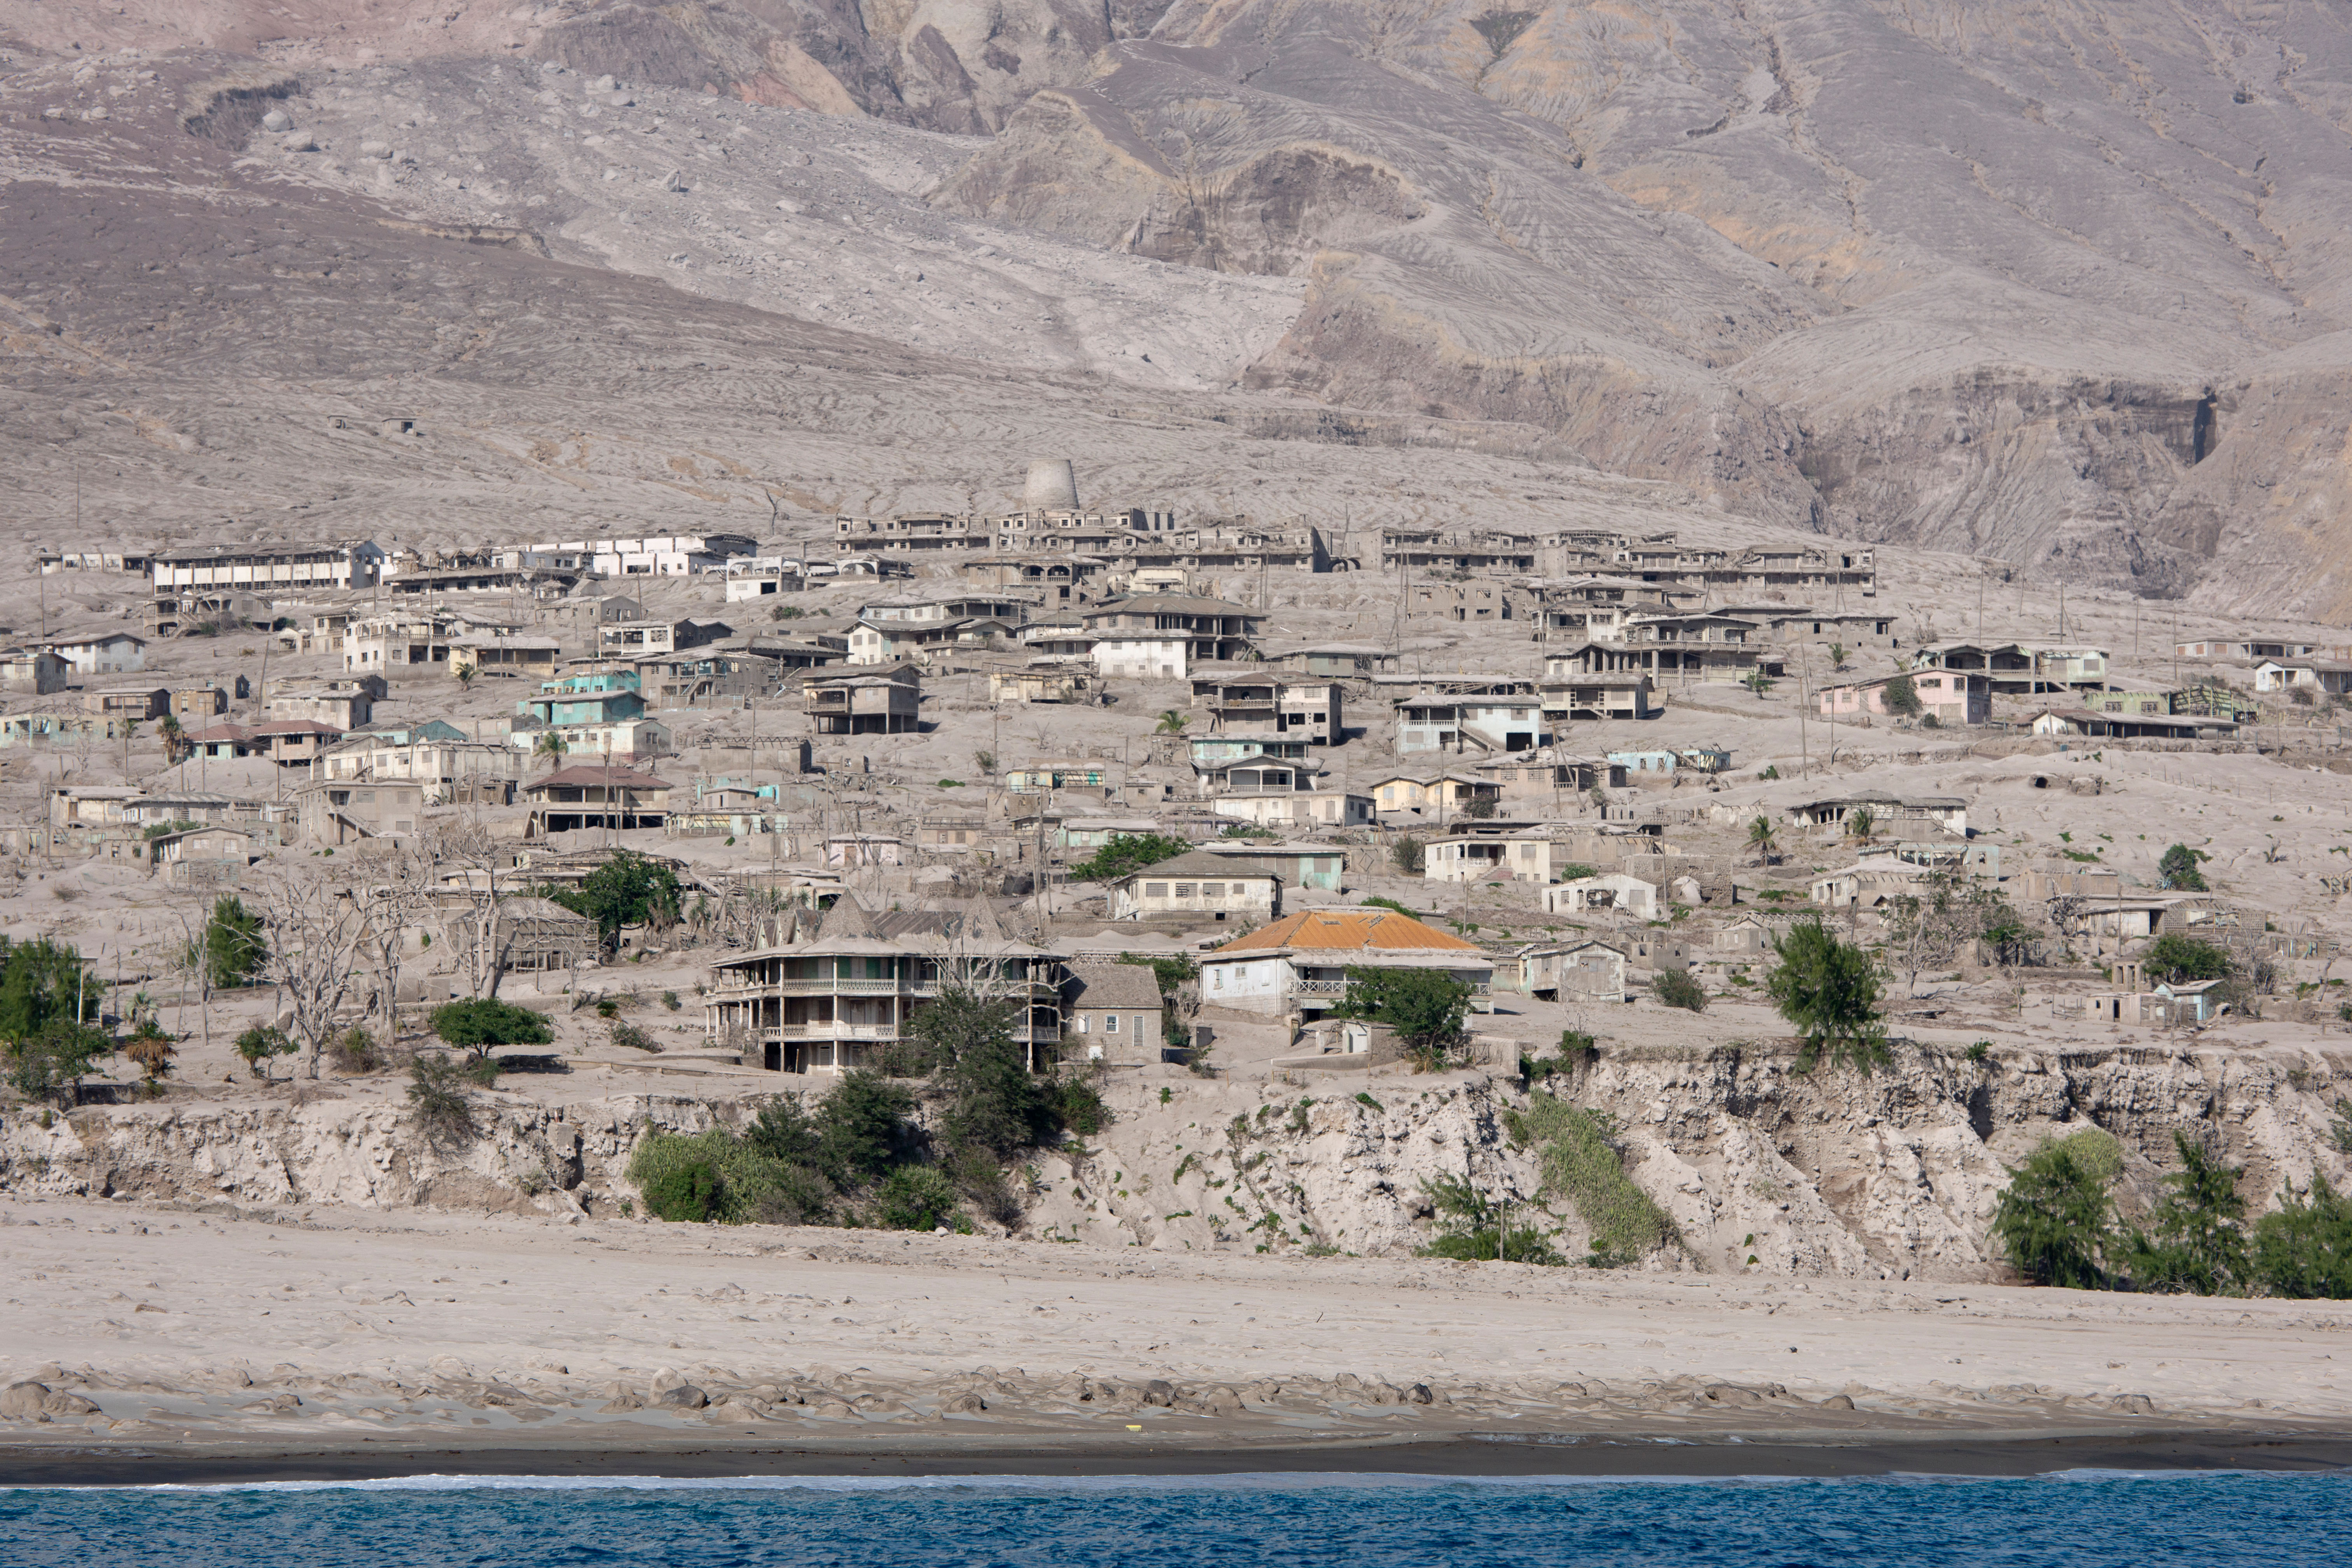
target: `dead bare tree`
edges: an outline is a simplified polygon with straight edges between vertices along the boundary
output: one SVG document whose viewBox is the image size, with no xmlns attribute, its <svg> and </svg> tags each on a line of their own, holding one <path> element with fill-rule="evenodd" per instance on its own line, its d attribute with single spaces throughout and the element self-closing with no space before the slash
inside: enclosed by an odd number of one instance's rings
<svg viewBox="0 0 2352 1568">
<path fill-rule="evenodd" d="M 362 948 L 373 959 L 378 973 L 378 1014 L 387 1047 L 397 1044 L 398 1036 L 397 1003 L 402 963 L 410 937 L 430 903 L 430 864 L 413 852 L 403 850 L 383 867 L 380 879 L 368 885 L 362 895 Z"/>
<path fill-rule="evenodd" d="M 199 1018 L 204 1046 L 209 1058 L 212 984 L 213 970 L 206 941 L 206 923 L 200 919 L 192 928 L 187 911 L 175 907 L 172 911 L 183 930 L 184 942 L 173 953 L 173 965 L 199 990 Z M 184 1001 L 186 982 L 181 989 L 181 1024 L 184 1022 Z"/>
<path fill-rule="evenodd" d="M 291 1026 L 289 1031 L 306 1055 L 310 1079 L 318 1079 L 322 1049 L 350 988 L 367 922 L 356 898 L 316 875 L 281 870 L 265 880 L 257 909 L 268 945 L 262 973 L 278 988 Z"/>
<path fill-rule="evenodd" d="M 494 996 L 502 973 L 505 946 L 502 935 L 500 873 L 510 858 L 509 847 L 478 821 L 463 818 L 437 828 L 431 844 L 434 860 L 466 871 L 465 890 L 471 905 L 464 959 L 472 996 Z"/>
</svg>

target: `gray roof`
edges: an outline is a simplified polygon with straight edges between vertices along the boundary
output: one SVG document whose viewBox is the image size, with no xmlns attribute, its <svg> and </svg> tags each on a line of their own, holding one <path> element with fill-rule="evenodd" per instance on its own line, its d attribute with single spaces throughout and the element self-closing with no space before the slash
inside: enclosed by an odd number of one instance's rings
<svg viewBox="0 0 2352 1568">
<path fill-rule="evenodd" d="M 1088 1008 L 1160 1009 L 1163 1005 L 1154 971 L 1147 966 L 1120 963 L 1102 966 L 1076 966 L 1072 969 L 1073 988 L 1070 1005 Z"/>
<path fill-rule="evenodd" d="M 1234 866 L 1228 858 L 1208 854 L 1199 849 L 1194 849 L 1132 873 L 1126 880 L 1145 877 L 1262 877 L 1273 879 L 1274 873 L 1257 868 Z"/>
</svg>

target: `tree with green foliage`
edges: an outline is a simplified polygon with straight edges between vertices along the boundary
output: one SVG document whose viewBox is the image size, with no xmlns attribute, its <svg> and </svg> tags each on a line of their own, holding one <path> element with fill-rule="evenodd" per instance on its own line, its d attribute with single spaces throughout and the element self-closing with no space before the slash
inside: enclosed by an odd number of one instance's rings
<svg viewBox="0 0 2352 1568">
<path fill-rule="evenodd" d="M 1547 1267 L 1563 1267 L 1566 1261 L 1539 1229 L 1533 1225 L 1507 1226 L 1506 1210 L 1475 1184 L 1465 1178 L 1443 1175 L 1422 1180 L 1419 1189 L 1438 1223 L 1439 1234 L 1420 1255 L 1465 1261 L 1510 1261 Z"/>
<path fill-rule="evenodd" d="M 815 1167 L 844 1191 L 855 1191 L 871 1183 L 898 1160 L 915 1134 L 911 1120 L 917 1100 L 912 1090 L 864 1068 L 845 1073 L 820 1106 L 815 1121 L 818 1135 Z"/>
<path fill-rule="evenodd" d="M 883 1182 L 876 1196 L 874 1216 L 880 1228 L 905 1231 L 930 1231 L 943 1226 L 955 1227 L 960 1199 L 957 1188 L 945 1173 L 933 1166 L 910 1166 L 893 1171 Z"/>
<path fill-rule="evenodd" d="M 1747 847 L 1755 857 L 1759 865 L 1768 865 L 1777 858 L 1779 847 L 1776 826 L 1768 816 L 1759 814 L 1749 822 L 1746 835 Z"/>
<path fill-rule="evenodd" d="M 2158 862 L 2160 886 L 2172 890 L 2202 892 L 2210 890 L 2199 868 L 2200 863 L 2210 858 L 2210 855 L 2176 842 L 2165 850 Z"/>
<path fill-rule="evenodd" d="M 74 947 L 45 936 L 27 942 L 13 942 L 0 936 L 0 1042 L 16 1043 L 32 1039 L 54 1023 L 93 1023 L 100 1016 L 103 985 Z"/>
<path fill-rule="evenodd" d="M 1424 1068 L 1435 1068 L 1452 1058 L 1465 1043 L 1465 1023 L 1474 994 L 1471 985 L 1443 971 L 1350 965 L 1346 970 L 1347 988 L 1339 1003 L 1329 1011 L 1333 1017 L 1362 1019 L 1389 1025 Z"/>
<path fill-rule="evenodd" d="M 1991 1227 L 2017 1271 L 2037 1284 L 2084 1289 L 2106 1289 L 2111 1284 L 2105 1259 L 2113 1243 L 2108 1180 L 2074 1138 L 2043 1144 L 2016 1171 L 1998 1200 Z"/>
<path fill-rule="evenodd" d="M 1777 682 L 1769 676 L 1760 667 L 1752 669 L 1738 682 L 1748 689 L 1760 700 Z"/>
<path fill-rule="evenodd" d="M 1390 858 L 1398 870 L 1407 875 L 1421 875 L 1426 868 L 1426 847 L 1422 840 L 1409 834 L 1399 837 L 1391 846 Z"/>
<path fill-rule="evenodd" d="M 1875 834 L 1876 817 L 1869 806 L 1854 806 L 1849 813 L 1843 825 L 1847 837 L 1860 843 L 1867 843 Z"/>
<path fill-rule="evenodd" d="M 1881 704 L 1886 712 L 1903 717 L 1917 716 L 1922 710 L 1923 706 L 1911 674 L 1899 673 L 1887 681 L 1882 689 Z"/>
<path fill-rule="evenodd" d="M 261 915 L 247 910 L 238 897 L 225 894 L 217 899 L 204 928 L 202 939 L 210 985 L 218 990 L 247 985 L 266 964 L 269 956 Z"/>
<path fill-rule="evenodd" d="M 1162 734 L 1181 735 L 1189 726 L 1189 719 L 1178 710 L 1169 710 L 1160 711 L 1153 732 Z"/>
<path fill-rule="evenodd" d="M 272 1077 L 269 1063 L 277 1058 L 294 1054 L 300 1048 L 284 1031 L 272 1026 L 255 1025 L 247 1028 L 235 1040 L 234 1047 L 238 1056 L 246 1060 L 251 1072 L 268 1082 Z"/>
<path fill-rule="evenodd" d="M 1186 853 L 1192 847 L 1183 838 L 1155 833 L 1136 835 L 1114 834 L 1089 858 L 1072 867 L 1070 875 L 1082 881 L 1106 882 L 1118 880 L 1149 867 Z"/>
<path fill-rule="evenodd" d="M 646 924 L 660 930 L 678 921 L 682 889 L 675 870 L 669 866 L 624 849 L 583 879 L 578 888 L 549 889 L 545 895 L 566 909 L 597 922 L 603 945 L 608 952 L 617 945 L 620 933 L 626 927 Z"/>
<path fill-rule="evenodd" d="M 552 1025 L 544 1014 L 489 997 L 448 1003 L 434 1009 L 429 1017 L 429 1027 L 445 1043 L 469 1052 L 469 1065 L 487 1064 L 491 1049 L 502 1046 L 550 1044 L 554 1038 Z"/>
<path fill-rule="evenodd" d="M 1008 1042 L 1026 1004 L 1012 996 L 987 998 L 960 984 L 942 985 L 936 998 L 916 1009 L 908 1024 L 910 1049 L 903 1064 L 908 1070 L 893 1076 L 919 1076 L 950 1065 L 999 1037 Z"/>
<path fill-rule="evenodd" d="M 2234 968 L 2230 953 L 2223 948 L 2177 933 L 2166 933 L 2153 942 L 2141 958 L 2143 972 L 2149 980 L 2168 984 L 2180 984 L 2228 978 Z"/>
<path fill-rule="evenodd" d="M 1811 1071 L 1824 1057 L 1833 1064 L 1842 1062 L 1865 1073 L 1891 1060 L 1878 1008 L 1881 989 L 1869 954 L 1858 945 L 1843 943 L 1817 920 L 1801 922 L 1772 941 L 1779 963 L 1767 981 L 1767 991 L 1781 1016 L 1798 1030 L 1803 1041 L 1797 1070 Z"/>
<path fill-rule="evenodd" d="M 2291 1189 L 2282 1192 L 2280 1210 L 2262 1216 L 2254 1226 L 2250 1269 L 2253 1280 L 2273 1295 L 2295 1299 L 2352 1300 L 2352 1196 L 2336 1194 L 2323 1173 L 2314 1172 L 2310 1192 L 2300 1199 Z"/>
<path fill-rule="evenodd" d="M 9 1084 L 30 1100 L 56 1096 L 68 1104 L 79 1100 L 80 1080 L 117 1049 L 114 1040 L 100 1028 L 64 1017 L 52 1017 L 29 1036 L 11 1038 L 6 1043 Z"/>
<path fill-rule="evenodd" d="M 1701 1014 L 1706 1010 L 1708 998 L 1703 984 L 1685 971 L 1663 968 L 1654 974 L 1652 984 L 1653 994 L 1659 1003 L 1668 1007 Z"/>
<path fill-rule="evenodd" d="M 1059 1119 L 1045 1080 L 1030 1070 L 1026 1050 L 1013 1037 L 1013 1026 L 1024 1004 L 1012 999 L 984 1000 L 954 986 L 946 986 L 938 999 L 917 1013 L 916 1025 L 935 1051 L 934 1081 L 947 1092 L 949 1104 L 939 1124 L 949 1151 L 977 1150 L 1001 1160 L 1015 1151 L 1042 1143 L 1059 1131 Z"/>
<path fill-rule="evenodd" d="M 2183 1169 L 2165 1177 L 2166 1194 L 2151 1212 L 2147 1229 L 2130 1228 L 2120 1250 L 2124 1268 L 2137 1289 L 2212 1295 L 2236 1290 L 2248 1276 L 2248 1253 L 2243 1222 L 2246 1205 L 2236 1191 L 2244 1171 L 2221 1165 L 2178 1127 L 2172 1138 Z"/>
</svg>

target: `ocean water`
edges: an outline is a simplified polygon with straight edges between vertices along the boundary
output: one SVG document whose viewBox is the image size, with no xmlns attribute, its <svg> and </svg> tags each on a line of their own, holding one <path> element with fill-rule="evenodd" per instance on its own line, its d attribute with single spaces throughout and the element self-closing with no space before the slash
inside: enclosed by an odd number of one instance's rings
<svg viewBox="0 0 2352 1568">
<path fill-rule="evenodd" d="M 0 1489 L 0 1564 L 70 1568 L 175 1565 L 529 1565 L 712 1568 L 772 1564 L 923 1565 L 1347 1565 L 1696 1564 L 2023 1568 L 2187 1563 L 2198 1568 L 2352 1563 L 2352 1478 L 2338 1474 L 2074 1472 L 2024 1479 L 1901 1478 L 1839 1480 L 1465 1478 L 1283 1475 L 1190 1478 L 667 1480 L 434 1477 L 353 1483 L 276 1483 L 225 1488 Z"/>
</svg>

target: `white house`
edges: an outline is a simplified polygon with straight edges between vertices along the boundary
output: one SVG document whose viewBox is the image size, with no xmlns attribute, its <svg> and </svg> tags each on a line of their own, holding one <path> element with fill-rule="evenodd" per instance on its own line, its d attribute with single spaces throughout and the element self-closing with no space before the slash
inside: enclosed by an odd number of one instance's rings
<svg viewBox="0 0 2352 1568">
<path fill-rule="evenodd" d="M 1113 884 L 1109 892 L 1110 915 L 1115 921 L 1131 921 L 1152 917 L 1181 916 L 1217 922 L 1245 920 L 1265 922 L 1280 914 L 1280 882 L 1271 872 L 1194 850 L 1144 868 Z"/>
<path fill-rule="evenodd" d="M 1622 910 L 1643 921 L 1660 919 L 1661 901 L 1659 886 L 1625 873 L 1606 873 L 1549 886 L 1542 891 L 1543 910 L 1548 913 L 1586 913 L 1605 910 Z"/>
<path fill-rule="evenodd" d="M 1317 790 L 1214 795 L 1207 802 L 1214 814 L 1271 828 L 1350 827 L 1369 824 L 1374 816 L 1370 796 L 1340 791 Z"/>
<path fill-rule="evenodd" d="M 1325 1014 L 1346 994 L 1349 967 L 1435 969 L 1468 985 L 1474 1010 L 1489 1011 L 1494 962 L 1475 943 L 1393 910 L 1377 909 L 1315 910 L 1289 915 L 1218 947 L 1201 959 L 1202 1004 L 1279 1017 L 1293 1013 L 1311 1017 Z"/>
<path fill-rule="evenodd" d="M 96 630 L 51 637 L 30 647 L 50 652 L 62 660 L 74 675 L 85 677 L 143 671 L 147 639 L 124 631 Z"/>
<path fill-rule="evenodd" d="M 1543 999 L 1622 1001 L 1625 1000 L 1627 961 L 1622 948 L 1591 940 L 1583 942 L 1532 946 L 1519 955 L 1521 987 L 1528 994 Z"/>
</svg>

